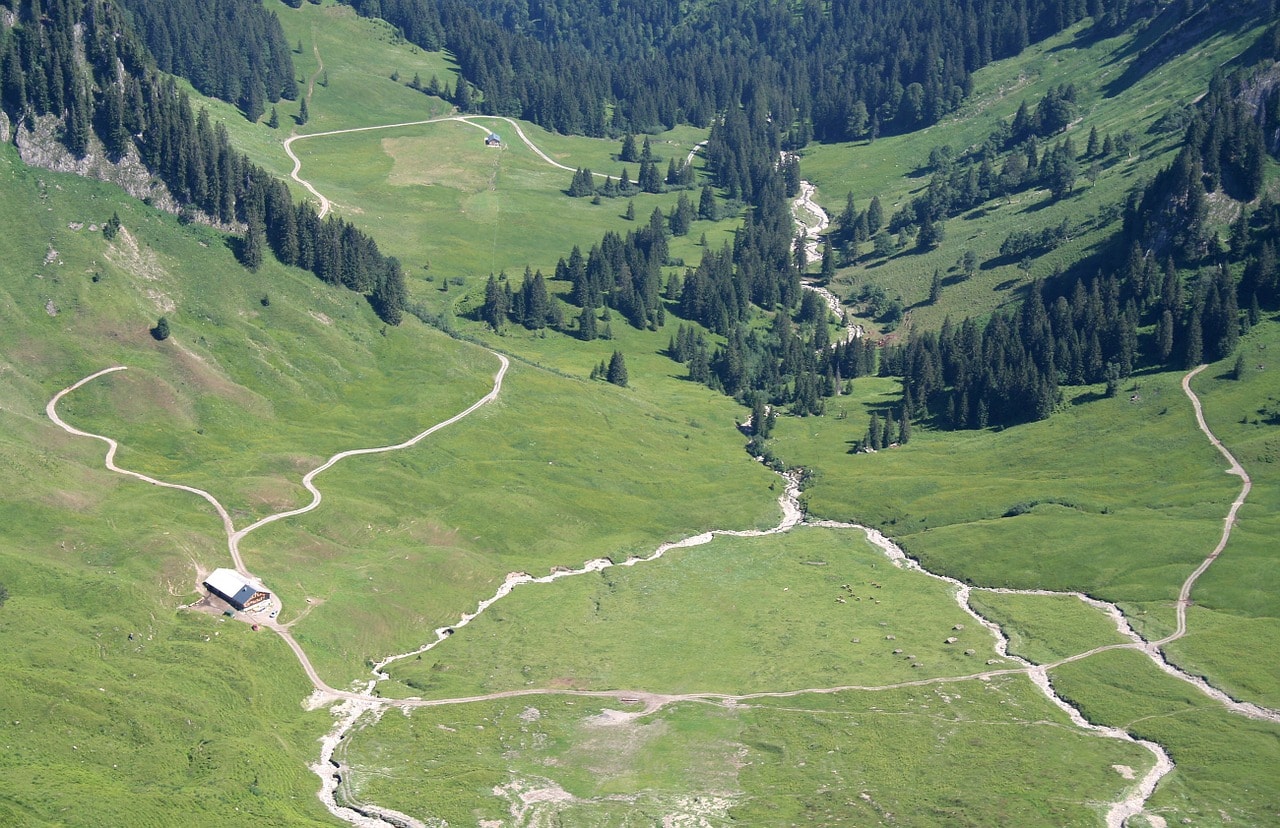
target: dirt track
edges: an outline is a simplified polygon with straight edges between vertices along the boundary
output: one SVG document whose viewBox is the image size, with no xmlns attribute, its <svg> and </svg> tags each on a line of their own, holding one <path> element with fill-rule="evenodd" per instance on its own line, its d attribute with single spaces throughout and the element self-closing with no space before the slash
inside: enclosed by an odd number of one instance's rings
<svg viewBox="0 0 1280 828">
<path fill-rule="evenodd" d="M 793 689 L 737 695 L 706 693 L 666 695 L 634 690 L 582 691 L 530 688 L 448 699 L 383 699 L 372 693 L 389 663 L 427 651 L 448 639 L 451 630 L 463 626 L 519 585 L 549 582 L 614 566 L 630 566 L 657 559 L 670 550 L 706 544 L 717 534 L 750 537 L 785 532 L 805 522 L 799 506 L 797 481 L 790 477 L 779 501 L 783 519 L 772 529 L 747 531 L 715 530 L 661 546 L 651 554 L 616 564 L 606 559 L 593 559 L 576 570 L 562 570 L 539 579 L 520 572 L 510 575 L 496 593 L 449 628 L 438 629 L 435 640 L 415 650 L 385 658 L 375 665 L 374 675 L 362 691 L 338 690 L 324 682 L 288 628 L 272 620 L 265 623 L 289 645 L 315 689 L 310 706 L 341 703 L 342 716 L 329 736 L 316 771 L 325 782 L 320 795 L 331 812 L 355 825 L 391 825 L 375 816 L 377 809 L 357 813 L 332 799 L 336 785 L 328 768 L 334 746 L 366 711 L 393 706 L 402 709 L 448 705 L 532 695 L 561 695 L 642 700 L 648 713 L 678 701 L 744 705 L 755 699 L 855 691 L 874 691 L 968 681 L 1006 675 L 1027 674 L 1055 705 L 1064 710 L 1077 725 L 1108 737 L 1138 742 L 1151 751 L 1156 761 L 1150 771 L 1107 814 L 1107 825 L 1116 828 L 1140 811 L 1162 777 L 1174 768 L 1161 746 L 1134 739 L 1122 730 L 1092 725 L 1052 690 L 1047 671 L 1112 649 L 1136 649 L 1146 653 L 1162 670 L 1192 684 L 1239 715 L 1280 723 L 1279 712 L 1238 701 L 1168 663 L 1159 648 L 1186 635 L 1185 608 L 1196 580 L 1224 550 L 1239 511 L 1252 486 L 1247 473 L 1208 428 L 1190 380 L 1207 366 L 1201 366 L 1184 376 L 1182 386 L 1196 411 L 1199 428 L 1229 462 L 1228 473 L 1242 477 L 1243 487 L 1226 517 L 1220 542 L 1182 585 L 1177 603 L 1178 625 L 1174 634 L 1155 642 L 1146 642 L 1133 630 L 1115 606 L 1074 593 L 1004 590 L 998 592 L 1049 595 L 1069 594 L 1109 612 L 1130 642 L 1102 646 L 1043 666 L 1009 656 L 1004 631 L 973 610 L 967 599 L 973 587 L 923 569 L 878 531 L 855 524 L 815 521 L 811 525 L 862 531 L 896 564 L 954 584 L 959 606 L 996 635 L 998 653 L 1020 665 L 967 674 L 872 686 L 862 685 Z M 113 460 L 119 444 L 111 438 L 74 428 L 57 414 L 57 404 L 63 397 L 95 379 L 126 368 L 118 365 L 91 374 L 54 395 L 45 408 L 50 419 L 70 434 L 100 440 L 109 445 L 104 464 L 108 469 L 155 485 L 189 492 L 209 502 L 222 518 L 231 556 L 241 574 L 253 577 L 240 560 L 239 542 L 252 531 L 277 520 L 306 513 L 318 507 L 323 498 L 313 479 L 346 457 L 407 449 L 441 429 L 462 419 L 498 397 L 509 360 L 495 353 L 501 363 L 491 391 L 463 411 L 398 444 L 340 452 L 302 478 L 313 498 L 307 505 L 265 517 L 237 531 L 226 510 L 211 494 L 198 488 L 166 482 L 117 466 Z M 416 821 L 397 813 L 396 819 Z"/>
<path fill-rule="evenodd" d="M 646 714 L 673 702 L 688 701 L 721 704 L 747 704 L 754 699 L 852 691 L 874 691 L 966 681 L 1024 673 L 1079 726 L 1106 737 L 1138 742 L 1152 752 L 1155 764 L 1121 801 L 1112 804 L 1105 819 L 1109 828 L 1118 828 L 1140 811 L 1160 780 L 1174 767 L 1161 746 L 1134 739 L 1123 731 L 1091 724 L 1054 692 L 1047 676 L 1050 669 L 1112 649 L 1137 649 L 1147 654 L 1162 670 L 1196 687 L 1234 712 L 1252 718 L 1280 723 L 1280 712 L 1236 700 L 1168 663 L 1160 648 L 1186 635 L 1186 610 L 1194 584 L 1226 547 L 1239 510 L 1251 488 L 1251 480 L 1243 468 L 1209 429 L 1190 382 L 1206 365 L 1185 374 L 1181 384 L 1195 411 L 1199 428 L 1229 463 L 1228 473 L 1242 477 L 1242 490 L 1228 511 L 1219 543 L 1183 583 L 1176 605 L 1177 627 L 1172 635 L 1154 642 L 1144 641 L 1129 625 L 1117 607 L 1074 593 L 998 590 L 1046 595 L 1071 594 L 1109 613 L 1130 642 L 1103 646 L 1042 666 L 1009 656 L 1003 631 L 971 608 L 968 598 L 972 588 L 956 580 L 926 571 L 877 530 L 855 524 L 814 521 L 812 525 L 861 531 L 898 566 L 914 569 L 954 585 L 959 606 L 995 635 L 998 653 L 1020 665 L 959 676 L 942 677 L 875 686 L 849 685 L 834 687 L 793 689 L 738 695 L 703 693 L 667 695 L 634 690 L 582 691 L 529 688 L 451 699 L 383 699 L 373 694 L 387 664 L 431 650 L 519 585 L 544 583 L 613 566 L 630 566 L 657 559 L 669 550 L 705 544 L 717 534 L 747 537 L 781 533 L 805 522 L 798 501 L 799 487 L 790 477 L 779 502 L 783 516 L 776 527 L 752 531 L 716 530 L 661 546 L 650 555 L 615 564 L 605 558 L 589 561 L 581 567 L 539 578 L 513 572 L 493 595 L 449 627 L 437 629 L 435 639 L 417 649 L 381 659 L 363 690 L 339 690 L 325 683 L 287 627 L 273 620 L 261 623 L 275 631 L 292 650 L 316 691 L 308 702 L 312 706 L 339 704 L 339 719 L 323 743 L 321 761 L 313 768 L 322 779 L 321 799 L 335 816 L 359 826 L 392 826 L 377 815 L 381 811 L 402 824 L 420 824 L 409 816 L 370 806 L 357 812 L 336 802 L 332 757 L 335 746 L 366 712 L 380 708 L 411 709 L 534 695 L 569 695 L 644 701 Z M 189 492 L 209 502 L 221 517 L 236 570 L 253 579 L 242 560 L 239 545 L 246 536 L 264 525 L 315 510 L 323 500 L 314 478 L 346 457 L 407 449 L 446 426 L 457 422 L 498 397 L 510 361 L 495 353 L 501 363 L 490 392 L 463 411 L 399 444 L 342 451 L 305 475 L 302 482 L 313 497 L 305 506 L 269 515 L 237 531 L 226 509 L 206 490 L 162 481 L 115 465 L 116 440 L 74 428 L 59 417 L 55 408 L 63 396 L 98 378 L 126 368 L 122 365 L 103 369 L 56 393 L 45 408 L 50 419 L 70 434 L 101 440 L 108 445 L 105 468 L 150 484 Z M 355 128 L 293 136 L 285 141 L 285 150 L 294 162 L 292 177 L 319 199 L 322 217 L 330 210 L 329 200 L 298 175 L 302 165 L 291 145 L 301 139 L 460 120 L 487 133 L 488 129 L 472 120 L 482 118 L 506 121 L 526 145 L 546 163 L 570 171 L 531 142 L 515 120 L 494 116 L 448 116 L 420 121 Z M 815 234 L 808 256 L 818 258 L 816 234 L 827 227 L 827 214 L 812 200 L 813 186 L 806 181 L 792 211 L 798 223 Z M 839 316 L 842 309 L 831 293 L 818 289 Z M 800 213 L 808 213 L 815 221 L 802 221 Z"/>
</svg>

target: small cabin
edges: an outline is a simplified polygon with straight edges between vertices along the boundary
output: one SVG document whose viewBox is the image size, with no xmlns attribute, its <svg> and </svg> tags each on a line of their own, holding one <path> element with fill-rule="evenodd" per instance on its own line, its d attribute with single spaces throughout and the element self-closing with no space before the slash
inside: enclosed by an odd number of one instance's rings
<svg viewBox="0 0 1280 828">
<path fill-rule="evenodd" d="M 212 594 L 222 599 L 239 611 L 270 599 L 270 593 L 261 586 L 251 582 L 235 570 L 225 569 L 217 569 L 203 582 Z"/>
<path fill-rule="evenodd" d="M 502 139 L 498 134 L 491 132 L 485 139 L 485 147 L 502 147 Z"/>
</svg>

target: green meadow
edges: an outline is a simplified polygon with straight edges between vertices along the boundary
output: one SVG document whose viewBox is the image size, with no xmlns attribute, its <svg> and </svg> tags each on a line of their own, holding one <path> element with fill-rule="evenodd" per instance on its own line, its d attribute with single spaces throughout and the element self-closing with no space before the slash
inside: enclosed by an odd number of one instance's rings
<svg viewBox="0 0 1280 828">
<path fill-rule="evenodd" d="M 928 568 L 981 586 L 1083 591 L 1097 598 L 1134 605 L 1134 623 L 1149 634 L 1160 634 L 1172 620 L 1171 601 L 1186 576 L 1215 545 L 1222 517 L 1238 490 L 1234 479 L 1223 474 L 1219 456 L 1196 428 L 1191 407 L 1179 387 L 1180 374 L 1156 374 L 1130 380 L 1116 398 L 1106 399 L 1091 389 L 1069 389 L 1076 398 L 1048 420 L 1001 431 L 920 432 L 906 445 L 873 454 L 848 455 L 848 447 L 866 432 L 867 412 L 851 399 L 847 418 L 786 419 L 777 427 L 777 452 L 789 461 L 816 471 L 806 495 L 810 511 L 821 517 L 862 520 L 892 535 Z"/>
<path fill-rule="evenodd" d="M 1280 350 L 1280 327 L 1274 318 L 1243 337 L 1238 352 L 1245 366 L 1240 380 L 1229 378 L 1235 358 L 1211 366 L 1193 381 L 1193 388 L 1201 395 L 1208 424 L 1244 466 L 1253 484 L 1225 550 L 1197 583 L 1188 614 L 1189 635 L 1167 648 L 1171 658 L 1234 696 L 1272 707 L 1280 706 L 1280 665 L 1257 655 L 1280 646 L 1280 584 L 1274 563 L 1277 539 L 1280 535 L 1280 442 L 1273 411 L 1280 400 L 1280 383 L 1270 356 Z M 1229 477 L 1235 492 L 1239 491 L 1239 478 Z M 1225 469 L 1225 460 L 1217 459 L 1214 465 Z"/>
<path fill-rule="evenodd" d="M 1077 118 L 1063 135 L 1040 141 L 1041 153 L 1067 137 L 1083 155 L 1090 129 L 1119 138 L 1128 130 L 1133 137 L 1129 152 L 1104 159 L 1091 177 L 1088 160 L 1082 160 L 1074 194 L 1055 202 L 1047 190 L 1032 190 L 995 200 L 945 222 L 946 241 L 932 251 L 918 252 L 914 242 L 885 259 L 872 255 L 870 242 L 861 246 L 856 264 L 840 270 L 832 288 L 844 296 L 855 295 L 864 284 L 881 286 L 890 298 L 901 295 L 913 325 L 936 330 L 945 317 L 986 316 L 992 309 L 1020 300 L 1020 289 L 1085 256 L 1103 252 L 1105 240 L 1119 227 L 1120 212 L 1108 213 L 1101 208 L 1122 205 L 1129 192 L 1172 160 L 1181 132 L 1155 133 L 1151 127 L 1177 102 L 1191 101 L 1204 92 L 1215 68 L 1224 66 L 1262 34 L 1262 27 L 1243 30 L 1227 27 L 1213 32 L 1198 48 L 1166 60 L 1144 75 L 1129 71 L 1137 54 L 1131 34 L 1100 40 L 1090 38 L 1090 21 L 1032 46 L 1019 57 L 996 62 L 974 74 L 974 93 L 951 117 L 936 125 L 910 134 L 842 144 L 815 145 L 806 149 L 801 162 L 803 175 L 817 186 L 817 199 L 834 218 L 844 207 L 846 194 L 852 192 L 858 209 L 865 209 L 873 196 L 879 196 L 887 219 L 926 190 L 932 173 L 927 162 L 933 147 L 949 146 L 957 155 L 982 144 L 1001 122 L 1010 120 L 1024 99 L 1032 109 L 1048 90 L 1067 83 L 1077 86 Z M 999 257 L 999 247 L 1012 232 L 1056 227 L 1065 220 L 1074 228 L 1067 243 L 1031 261 L 1029 271 Z M 960 263 L 967 250 L 978 254 L 979 268 L 974 278 L 963 280 Z M 943 275 L 943 300 L 935 305 L 928 301 L 934 270 Z M 1216 216 L 1224 226 L 1233 216 Z"/>
<path fill-rule="evenodd" d="M 0 821 L 16 824 L 90 824 L 167 821 L 178 811 L 217 824 L 233 811 L 277 825 L 324 821 L 309 764 L 330 716 L 299 707 L 310 687 L 282 642 L 234 623 L 179 610 L 197 597 L 197 572 L 230 564 L 219 520 L 204 501 L 105 472 L 101 442 L 66 435 L 43 415 L 54 392 L 104 366 L 128 365 L 64 398 L 59 411 L 70 423 L 121 440 L 118 463 L 171 481 L 208 488 L 229 507 L 238 526 L 309 499 L 297 480 L 336 450 L 400 441 L 466 407 L 489 390 L 498 359 L 411 321 L 384 331 L 363 299 L 271 262 L 249 274 L 235 262 L 221 235 L 152 210 L 104 185 L 24 167 L 10 148 L 0 152 L 0 219 L 9 227 L 0 304 L 5 346 L 0 367 L 0 484 L 9 495 L 0 504 L 0 579 L 10 595 L 0 611 L 0 646 L 8 656 L 0 677 L 6 698 Z M 286 619 L 308 614 L 295 628 L 329 681 L 341 684 L 362 674 L 367 660 L 421 643 L 431 628 L 473 608 L 509 571 L 579 564 L 588 557 L 631 554 L 713 526 L 766 527 L 778 521 L 774 478 L 742 452 L 731 401 L 707 393 L 665 406 L 627 390 L 516 364 L 500 402 L 402 455 L 357 459 L 318 478 L 326 499 L 317 512 L 250 536 L 241 544 L 247 563 L 285 598 Z M 109 243 L 99 227 L 115 211 L 123 230 Z M 171 337 L 159 343 L 147 331 L 164 314 Z"/>
<path fill-rule="evenodd" d="M 197 597 L 197 572 L 230 564 L 219 519 L 203 500 L 106 473 L 101 442 L 68 436 L 45 418 L 44 405 L 60 388 L 111 364 L 130 366 L 68 395 L 58 409 L 71 424 L 121 440 L 120 465 L 214 493 L 241 525 L 309 501 L 300 477 L 340 450 L 399 442 L 464 409 L 490 389 L 498 358 L 408 317 L 400 328 L 382 327 L 362 298 L 270 261 L 254 274 L 238 266 L 223 234 L 163 215 L 100 184 L 24 167 L 7 145 L 0 156 L 0 491 L 0 579 L 10 595 L 1 608 L 0 824 L 59 825 L 202 823 L 329 824 L 309 768 L 332 717 L 300 706 L 311 688 L 283 642 L 230 621 L 179 609 Z M 571 175 L 536 157 L 504 122 L 475 118 L 504 136 L 502 150 L 484 148 L 481 129 L 454 121 L 301 140 L 302 174 L 407 267 L 412 298 L 458 333 L 513 357 L 500 399 L 405 452 L 348 459 L 319 477 L 320 509 L 264 528 L 240 544 L 247 565 L 281 596 L 295 635 L 330 685 L 362 681 L 377 658 L 419 647 L 519 571 L 539 576 L 601 556 L 619 562 L 708 529 L 766 529 L 778 523 L 781 481 L 743 451 L 742 406 L 697 383 L 663 352 L 675 327 L 639 332 L 614 316 L 611 339 L 589 342 L 512 326 L 497 334 L 471 319 L 489 272 L 550 271 L 569 249 L 630 228 L 623 198 L 596 205 L 564 195 Z M 1142 747 L 1079 730 L 1021 675 L 916 687 L 751 700 L 732 706 L 684 701 L 638 719 L 605 710 L 620 703 L 549 695 L 383 714 L 341 747 L 345 796 L 459 824 L 508 819 L 532 791 L 529 817 L 566 824 L 742 824 L 1093 825 L 1152 763 Z M 1070 389 L 1053 419 L 1001 431 L 938 433 L 919 423 L 909 444 L 873 454 L 849 455 L 872 413 L 900 403 L 896 380 L 862 377 L 819 418 L 778 418 L 773 453 L 810 473 L 802 501 L 812 517 L 870 524 L 893 537 L 928 569 L 980 586 L 1077 590 L 1117 604 L 1148 639 L 1171 633 L 1178 587 L 1215 544 L 1239 482 L 1197 428 L 1178 373 L 1145 373 L 1106 399 L 1100 387 Z M 519 588 L 430 653 L 393 664 L 384 694 L 441 698 L 532 686 L 732 694 L 974 676 L 994 657 L 991 635 L 958 608 L 947 583 L 894 567 L 855 530 L 800 528 L 781 536 L 717 539 L 641 565 Z M 942 303 L 911 309 L 916 325 L 990 312 L 1030 278 L 1097 246 L 1107 228 L 1089 218 L 1167 161 L 1171 141 L 1146 132 L 1170 100 L 1191 98 L 1254 31 L 1224 32 L 1141 78 L 1128 78 L 1125 38 L 1088 43 L 1079 29 L 977 74 L 974 98 L 954 119 L 914 135 L 807 150 L 802 167 L 829 210 L 879 194 L 889 214 L 928 182 L 915 172 L 938 143 L 964 149 L 1049 87 L 1071 79 L 1081 88 L 1080 120 L 1068 134 L 1134 131 L 1134 149 L 1058 205 L 1036 192 L 948 222 L 944 247 L 841 270 L 838 292 L 872 281 L 916 304 L 937 268 L 949 275 L 966 248 L 988 261 L 1011 230 L 1069 220 L 1089 228 L 1024 272 L 1004 265 L 946 286 Z M 1230 545 L 1195 587 L 1187 637 L 1167 647 L 1170 660 L 1240 698 L 1280 707 L 1274 546 L 1280 527 L 1275 365 L 1280 326 L 1273 317 L 1242 339 L 1243 377 L 1219 363 L 1194 380 L 1211 426 L 1250 471 L 1254 485 Z M 1272 825 L 1280 813 L 1275 728 L 1235 716 L 1133 652 L 1121 650 L 1053 669 L 1053 683 L 1091 719 L 1164 744 L 1178 765 L 1151 802 L 1168 823 Z M 344 6 L 267 2 L 283 22 L 300 76 L 312 80 L 309 124 L 292 125 L 297 103 L 281 103 L 279 131 L 201 98 L 253 160 L 284 176 L 291 167 L 279 142 L 287 135 L 444 117 L 449 106 L 406 85 L 414 76 L 457 82 L 450 56 L 423 52 Z M 974 589 L 972 604 L 1007 630 L 1013 652 L 1043 664 L 1121 639 L 1107 616 L 1073 598 L 1005 595 Z M 554 135 L 526 124 L 525 133 L 559 163 L 616 175 L 618 142 Z M 688 263 L 733 238 L 732 217 L 672 240 L 672 255 Z M 682 159 L 706 132 L 683 127 L 651 138 L 657 156 Z M 626 353 L 629 388 L 586 379 L 616 349 Z M 670 193 L 635 197 L 637 221 L 676 202 Z M 115 211 L 124 230 L 109 242 L 97 228 Z M 159 343 L 147 331 L 163 314 L 174 334 Z"/>
<path fill-rule="evenodd" d="M 429 278 L 440 288 L 446 279 L 462 278 L 471 292 L 481 291 L 488 274 L 504 271 L 518 280 L 526 266 L 552 274 L 557 260 L 578 244 L 584 252 L 609 229 L 622 233 L 647 219 L 656 207 L 666 214 L 678 197 L 673 193 L 659 195 L 639 194 L 633 199 L 637 222 L 624 220 L 627 199 L 605 199 L 599 204 L 565 195 L 573 173 L 554 167 L 533 153 L 504 121 L 476 116 L 473 124 L 452 121 L 388 130 L 319 137 L 294 143 L 294 148 L 303 162 L 302 174 L 334 203 L 335 212 L 375 233 L 384 249 L 401 258 L 411 276 Z M 489 127 L 503 135 L 502 148 L 485 147 L 484 138 Z M 617 142 L 578 138 L 574 142 L 602 144 L 616 150 Z M 546 133 L 525 125 L 529 137 L 537 144 Z M 609 166 L 616 179 L 623 166 L 614 163 Z M 633 164 L 629 176 L 634 180 L 638 170 Z M 567 164 L 580 164 L 566 153 Z"/>
<path fill-rule="evenodd" d="M 523 585 L 429 653 L 390 665 L 388 673 L 408 688 L 399 692 L 429 698 L 458 697 L 530 686 L 584 689 L 636 689 L 666 693 L 743 693 L 852 685 L 871 686 L 980 671 L 995 654 L 992 637 L 955 603 L 952 585 L 893 565 L 856 530 L 801 528 L 785 534 L 751 538 L 718 537 L 706 545 L 672 550 L 658 560 L 544 584 Z"/>
<path fill-rule="evenodd" d="M 1038 664 L 1046 664 L 1081 653 L 1105 644 L 1127 643 L 1131 640 L 1117 632 L 1115 623 L 1104 612 L 1071 595 L 1044 595 L 1004 594 L 975 589 L 970 594 L 970 605 L 985 618 L 999 625 L 1009 640 L 1008 652 Z"/>
<path fill-rule="evenodd" d="M 1137 737 L 1163 744 L 1177 767 L 1157 788 L 1148 810 L 1171 824 L 1206 825 L 1240 824 L 1261 826 L 1275 824 L 1280 791 L 1274 771 L 1280 761 L 1280 726 L 1258 722 L 1227 712 L 1189 685 L 1159 671 L 1146 656 L 1130 651 L 1113 651 L 1054 669 L 1050 675 L 1056 689 L 1093 722 L 1122 728 Z"/>
<path fill-rule="evenodd" d="M 729 706 L 684 702 L 641 717 L 593 700 L 550 695 L 421 709 L 407 715 L 390 712 L 346 741 L 340 759 L 353 772 L 350 794 L 359 801 L 373 801 L 422 816 L 464 825 L 514 816 L 578 825 L 682 824 L 731 825 L 828 824 L 993 825 L 1070 825 L 1098 823 L 1104 802 L 1118 798 L 1128 784 L 1116 767 L 1141 774 L 1151 765 L 1150 753 L 1135 745 L 1088 734 L 1076 729 L 1023 678 L 1009 677 L 902 690 L 798 697 Z"/>
</svg>

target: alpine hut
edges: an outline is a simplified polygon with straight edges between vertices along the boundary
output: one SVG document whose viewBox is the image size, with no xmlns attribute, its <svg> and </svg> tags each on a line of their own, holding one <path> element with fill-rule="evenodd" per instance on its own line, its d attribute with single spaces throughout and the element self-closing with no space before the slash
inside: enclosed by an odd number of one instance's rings
<svg viewBox="0 0 1280 828">
<path fill-rule="evenodd" d="M 250 582 L 240 573 L 231 569 L 221 568 L 216 570 L 205 579 L 204 584 L 210 592 L 226 601 L 237 610 L 243 610 L 270 598 L 270 593 L 260 586 Z"/>
</svg>

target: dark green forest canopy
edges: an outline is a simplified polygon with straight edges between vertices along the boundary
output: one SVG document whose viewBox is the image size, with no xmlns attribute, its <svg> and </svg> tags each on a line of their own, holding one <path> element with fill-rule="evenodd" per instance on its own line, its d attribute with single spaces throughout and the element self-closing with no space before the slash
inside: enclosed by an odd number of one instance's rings
<svg viewBox="0 0 1280 828">
<path fill-rule="evenodd" d="M 252 121 L 263 115 L 265 103 L 296 98 L 298 91 L 290 50 L 276 15 L 265 10 L 257 0 L 124 0 L 124 5 L 133 18 L 134 28 L 142 37 L 161 70 L 187 78 L 197 90 L 239 106 Z"/>
<path fill-rule="evenodd" d="M 1022 49 L 1090 15 L 1104 28 L 1116 27 L 1159 4 L 1124 0 L 978 0 L 963 4 L 934 0 L 903 2 L 852 0 L 781 2 L 774 0 L 694 4 L 672 0 L 594 2 L 590 0 L 344 0 L 365 15 L 382 17 L 400 28 L 408 39 L 426 48 L 447 48 L 456 55 L 465 78 L 483 94 L 478 107 L 487 114 L 515 115 L 561 132 L 594 135 L 669 128 L 680 122 L 706 126 L 716 114 L 736 105 L 757 106 L 771 113 L 796 148 L 810 139 L 841 140 L 925 127 L 956 107 L 970 88 L 970 74 L 993 60 L 1018 54 Z"/>
</svg>

